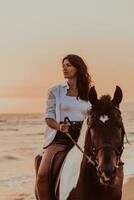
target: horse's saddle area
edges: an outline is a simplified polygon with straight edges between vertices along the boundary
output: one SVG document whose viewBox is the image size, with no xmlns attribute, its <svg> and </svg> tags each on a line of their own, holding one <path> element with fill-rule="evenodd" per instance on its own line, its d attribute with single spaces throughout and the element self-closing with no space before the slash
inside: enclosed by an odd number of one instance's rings
<svg viewBox="0 0 134 200">
<path fill-rule="evenodd" d="M 59 151 L 53 155 L 50 166 L 49 171 L 49 185 L 51 193 L 51 199 L 55 199 L 55 193 L 59 192 L 57 191 L 60 178 L 60 172 L 62 169 L 62 165 L 67 154 L 71 148 L 66 147 L 64 150 L 60 151 Z M 38 154 L 35 158 L 35 164 L 36 176 L 37 174 L 39 167 L 42 157 L 43 156 Z"/>
<path fill-rule="evenodd" d="M 62 165 L 68 152 L 69 152 L 70 148 L 66 148 L 65 150 L 57 152 L 53 157 L 51 162 L 49 176 L 50 174 L 49 178 L 50 176 L 49 180 L 51 191 L 51 193 L 53 198 L 53 200 L 55 195 L 58 191 L 58 187 L 60 179 L 61 169 L 62 171 Z"/>
</svg>

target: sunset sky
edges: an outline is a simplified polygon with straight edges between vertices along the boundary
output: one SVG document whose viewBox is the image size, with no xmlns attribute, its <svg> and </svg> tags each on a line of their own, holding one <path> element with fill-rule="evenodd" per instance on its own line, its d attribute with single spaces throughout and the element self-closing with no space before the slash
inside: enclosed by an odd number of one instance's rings
<svg viewBox="0 0 134 200">
<path fill-rule="evenodd" d="M 27 113 L 44 112 L 45 106 L 45 101 L 48 88 L 53 85 L 64 81 L 62 74 L 61 61 L 64 56 L 71 53 L 80 55 L 84 59 L 88 66 L 99 95 L 106 93 L 113 95 L 116 84 L 122 88 L 124 96 L 124 102 L 130 102 L 134 101 L 134 14 L 133 10 L 134 6 L 134 1 L 130 0 L 73 0 L 37 0 L 5 0 L 0 2 L 0 89 L 0 109 L 1 113 Z"/>
</svg>

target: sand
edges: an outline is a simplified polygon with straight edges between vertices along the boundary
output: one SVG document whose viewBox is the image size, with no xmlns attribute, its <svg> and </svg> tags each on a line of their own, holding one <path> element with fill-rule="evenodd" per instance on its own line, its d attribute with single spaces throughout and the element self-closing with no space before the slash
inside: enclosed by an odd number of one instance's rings
<svg viewBox="0 0 134 200">
<path fill-rule="evenodd" d="M 27 154 L 26 156 L 24 151 L 24 156 L 22 160 L 22 151 L 21 154 L 21 158 L 19 161 L 19 154 L 16 154 L 15 158 L 11 153 L 10 157 L 8 156 L 6 163 L 7 164 L 1 162 L 0 167 L 0 172 L 6 172 L 4 173 L 6 174 L 2 173 L 0 184 L 0 200 L 35 200 L 34 193 L 35 174 L 34 169 L 34 162 L 32 159 L 34 159 L 34 153 L 31 160 L 31 154 L 29 150 L 29 156 L 27 150 Z M 134 178 L 132 177 L 131 177 L 124 183 L 123 188 L 123 200 L 134 200 Z"/>
<path fill-rule="evenodd" d="M 31 181 L 30 183 L 25 185 L 26 186 L 22 188 L 24 189 L 18 191 L 18 192 L 14 190 L 15 191 L 10 191 L 9 194 L 2 198 L 1 200 L 35 200 L 35 198 L 34 193 L 30 192 L 32 193 L 29 192 L 33 190 L 32 189 L 33 187 Z M 134 178 L 130 178 L 126 184 L 124 184 L 123 189 L 123 193 L 122 200 L 134 200 Z"/>
<path fill-rule="evenodd" d="M 134 200 L 134 177 L 130 178 L 129 178 L 127 182 L 127 184 L 126 182 L 123 186 L 123 196 L 122 200 Z"/>
<path fill-rule="evenodd" d="M 34 158 L 36 154 L 40 151 L 43 142 L 44 122 L 43 116 L 38 115 L 33 116 L 29 115 L 29 119 L 26 114 L 26 116 L 15 116 L 11 117 L 5 116 L 6 122 L 1 122 L 0 131 L 0 200 L 35 200 L 34 193 L 35 176 L 34 165 Z M 134 200 L 134 179 L 132 175 L 127 181 L 128 182 L 124 181 L 123 192 L 123 200 Z M 123 160 L 125 163 L 126 167 L 130 166 L 129 172 L 131 170 L 133 175 L 133 157 L 134 149 L 132 145 L 131 150 L 130 147 L 126 148 L 126 153 Z M 126 159 L 129 158 L 131 162 L 129 164 L 129 160 Z M 3 115 L 1 118 L 3 119 Z M 125 179 L 126 181 L 126 176 Z"/>
</svg>

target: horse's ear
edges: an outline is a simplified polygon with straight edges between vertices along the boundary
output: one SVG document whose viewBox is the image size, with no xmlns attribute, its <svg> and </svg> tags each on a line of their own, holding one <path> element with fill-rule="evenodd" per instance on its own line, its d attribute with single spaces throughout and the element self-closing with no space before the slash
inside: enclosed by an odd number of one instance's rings
<svg viewBox="0 0 134 200">
<path fill-rule="evenodd" d="M 121 103 L 123 96 L 123 94 L 121 88 L 118 86 L 116 86 L 116 90 L 115 90 L 113 99 L 112 100 L 113 105 L 119 107 L 120 102 Z"/>
<path fill-rule="evenodd" d="M 92 89 L 89 90 L 89 101 L 92 105 L 96 104 L 96 103 L 98 100 L 96 91 L 94 86 L 90 88 Z"/>
</svg>

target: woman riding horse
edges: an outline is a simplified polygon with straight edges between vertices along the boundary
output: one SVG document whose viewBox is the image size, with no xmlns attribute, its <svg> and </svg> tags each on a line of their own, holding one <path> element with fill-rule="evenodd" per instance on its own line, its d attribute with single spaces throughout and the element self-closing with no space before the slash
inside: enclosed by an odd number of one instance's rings
<svg viewBox="0 0 134 200">
<path fill-rule="evenodd" d="M 47 107 L 45 115 L 45 118 L 47 126 L 44 136 L 44 153 L 41 160 L 40 167 L 38 164 L 38 169 L 36 181 L 36 189 L 37 195 L 39 200 L 48 200 L 51 198 L 50 196 L 49 175 L 50 164 L 53 157 L 58 151 L 63 151 L 67 148 L 71 147 L 73 145 L 71 141 L 66 134 L 69 130 L 69 132 L 75 141 L 77 141 L 80 133 L 80 129 L 82 125 L 84 119 L 87 114 L 87 111 L 92 107 L 88 100 L 88 95 L 89 89 L 91 85 L 91 78 L 88 72 L 87 67 L 85 63 L 82 58 L 76 55 L 69 55 L 62 59 L 62 63 L 64 78 L 68 80 L 66 83 L 61 85 L 55 86 L 49 90 L 47 103 Z M 70 123 L 64 123 L 64 118 L 67 116 L 71 120 Z"/>
</svg>

